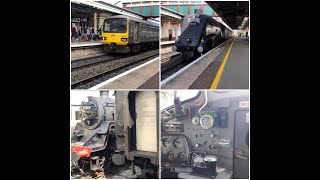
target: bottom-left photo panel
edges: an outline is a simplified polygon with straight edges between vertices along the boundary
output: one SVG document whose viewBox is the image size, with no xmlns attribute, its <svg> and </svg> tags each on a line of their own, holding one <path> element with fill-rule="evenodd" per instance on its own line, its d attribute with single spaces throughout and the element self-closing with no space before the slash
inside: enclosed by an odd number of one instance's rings
<svg viewBox="0 0 320 180">
<path fill-rule="evenodd" d="M 71 172 L 71 179 L 123 179 L 146 178 L 159 179 L 159 91 L 102 91 L 80 90 L 72 90 L 70 93 L 70 117 L 71 123 L 70 132 L 71 164 L 70 168 Z"/>
</svg>

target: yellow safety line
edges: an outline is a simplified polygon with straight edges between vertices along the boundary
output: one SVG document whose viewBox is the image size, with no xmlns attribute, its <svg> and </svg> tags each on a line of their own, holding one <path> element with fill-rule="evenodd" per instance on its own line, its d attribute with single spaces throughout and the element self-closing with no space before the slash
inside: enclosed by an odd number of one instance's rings
<svg viewBox="0 0 320 180">
<path fill-rule="evenodd" d="M 216 89 L 219 83 L 222 73 L 226 63 L 232 47 L 235 40 L 235 37 L 234 39 L 226 54 L 226 56 L 224 58 L 223 62 L 220 67 L 211 86 L 210 89 Z"/>
</svg>

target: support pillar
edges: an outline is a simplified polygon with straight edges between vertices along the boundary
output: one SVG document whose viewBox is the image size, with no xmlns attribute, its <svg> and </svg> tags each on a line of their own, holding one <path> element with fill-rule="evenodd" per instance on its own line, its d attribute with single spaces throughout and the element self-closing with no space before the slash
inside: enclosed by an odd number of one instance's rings
<svg viewBox="0 0 320 180">
<path fill-rule="evenodd" d="M 94 24 L 93 29 L 94 27 L 94 33 L 97 33 L 97 14 L 98 13 L 94 12 Z"/>
</svg>

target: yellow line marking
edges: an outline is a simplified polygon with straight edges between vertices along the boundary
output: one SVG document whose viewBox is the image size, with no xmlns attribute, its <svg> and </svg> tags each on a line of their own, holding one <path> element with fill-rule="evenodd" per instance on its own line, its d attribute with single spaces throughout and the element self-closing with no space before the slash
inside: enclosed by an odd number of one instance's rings
<svg viewBox="0 0 320 180">
<path fill-rule="evenodd" d="M 221 76 L 223 72 L 223 70 L 227 61 L 229 55 L 234 42 L 236 38 L 234 38 L 234 39 L 225 56 L 223 62 L 220 67 L 211 86 L 210 89 L 216 89 L 219 83 Z"/>
</svg>

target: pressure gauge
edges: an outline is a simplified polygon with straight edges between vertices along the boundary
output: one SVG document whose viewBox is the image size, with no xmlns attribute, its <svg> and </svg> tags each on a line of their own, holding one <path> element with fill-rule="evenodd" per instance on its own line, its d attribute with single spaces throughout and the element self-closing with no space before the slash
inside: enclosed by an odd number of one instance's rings
<svg viewBox="0 0 320 180">
<path fill-rule="evenodd" d="M 200 120 L 200 124 L 202 128 L 207 129 L 209 129 L 213 127 L 214 123 L 214 118 L 212 116 L 208 115 L 203 115 Z"/>
<path fill-rule="evenodd" d="M 176 138 L 173 143 L 176 148 L 180 148 L 182 145 L 182 140 L 180 138 Z"/>
<path fill-rule="evenodd" d="M 169 147 L 170 145 L 170 140 L 166 138 L 164 139 L 163 140 L 163 146 L 165 147 Z"/>
<path fill-rule="evenodd" d="M 173 160 L 175 157 L 174 158 L 174 153 L 170 151 L 167 156 L 169 160 Z"/>
<path fill-rule="evenodd" d="M 192 119 L 193 126 L 194 124 L 195 126 L 199 125 L 200 121 L 200 118 L 198 116 L 194 116 Z"/>
</svg>

